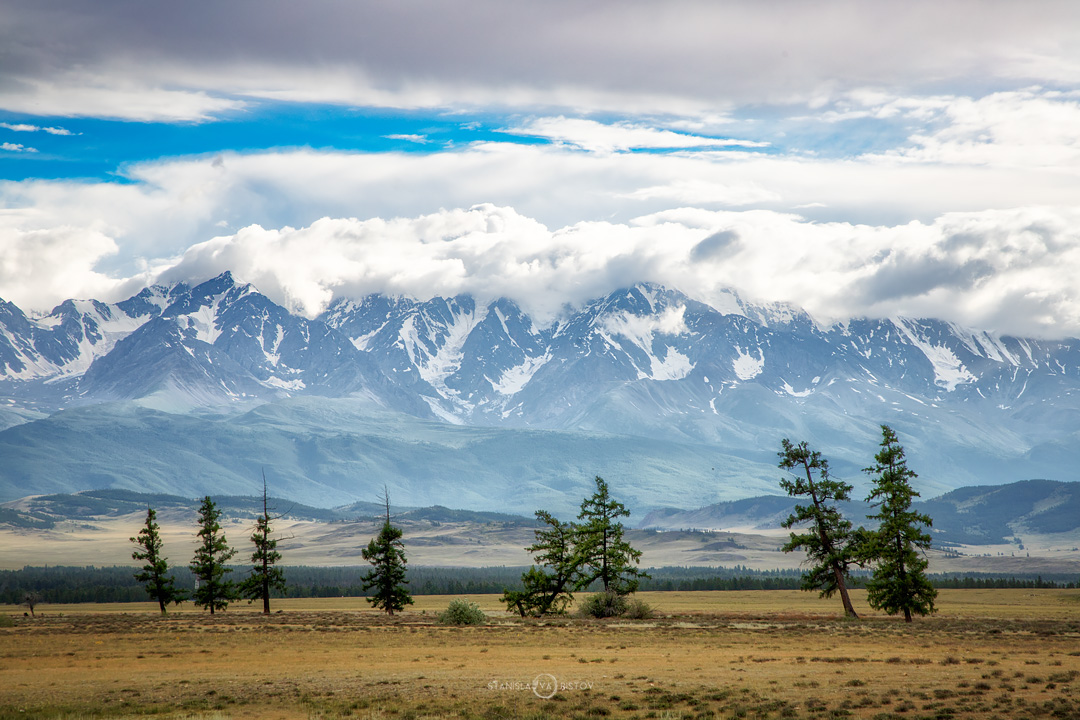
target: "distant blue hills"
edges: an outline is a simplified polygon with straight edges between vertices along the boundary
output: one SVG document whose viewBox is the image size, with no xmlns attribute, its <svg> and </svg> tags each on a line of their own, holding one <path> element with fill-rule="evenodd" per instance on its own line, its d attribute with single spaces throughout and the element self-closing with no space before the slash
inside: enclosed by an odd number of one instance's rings
<svg viewBox="0 0 1080 720">
<path fill-rule="evenodd" d="M 935 498 L 917 500 L 913 508 L 933 518 L 932 530 L 935 547 L 1015 543 L 1018 552 L 1024 550 L 1023 537 L 1033 534 L 1042 536 L 1075 533 L 1080 529 L 1080 484 L 1031 479 L 999 486 L 964 487 Z M 181 509 L 195 515 L 201 500 L 162 493 L 144 493 L 115 489 L 40 496 L 14 504 L 18 509 L 0 507 L 0 524 L 29 528 L 47 528 L 62 520 L 80 521 L 142 512 L 149 506 L 161 511 Z M 629 524 L 642 529 L 742 531 L 775 530 L 792 511 L 796 500 L 786 496 L 763 496 L 721 503 L 692 510 L 660 508 Z M 419 508 L 394 506 L 392 516 L 397 523 L 420 522 L 494 524 L 503 528 L 536 527 L 540 525 L 532 516 L 456 509 L 439 506 Z M 381 518 L 385 508 L 377 503 L 359 502 L 332 508 L 307 506 L 288 499 L 271 497 L 268 504 L 277 517 L 326 523 Z M 262 511 L 262 497 L 216 495 L 213 500 L 227 517 L 253 518 Z M 865 518 L 874 510 L 864 502 L 851 502 L 843 505 L 845 515 L 856 524 L 873 524 Z"/>
</svg>

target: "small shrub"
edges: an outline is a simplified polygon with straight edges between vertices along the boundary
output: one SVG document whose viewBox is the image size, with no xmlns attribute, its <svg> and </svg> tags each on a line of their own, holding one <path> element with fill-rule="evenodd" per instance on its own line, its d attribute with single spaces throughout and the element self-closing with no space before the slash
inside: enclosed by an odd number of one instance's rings
<svg viewBox="0 0 1080 720">
<path fill-rule="evenodd" d="M 439 615 L 439 623 L 453 625 L 478 625 L 486 622 L 486 616 L 476 603 L 467 600 L 463 598 L 458 598 L 451 601 L 446 610 Z"/>
<path fill-rule="evenodd" d="M 582 603 L 580 611 L 584 617 L 605 618 L 621 616 L 626 613 L 629 604 L 626 596 L 609 591 L 592 594 Z"/>
<path fill-rule="evenodd" d="M 654 608 L 646 602 L 638 598 L 633 598 L 628 603 L 625 612 L 623 613 L 624 617 L 632 619 L 650 619 L 654 617 Z"/>
<path fill-rule="evenodd" d="M 5 614 L 0 616 L 0 626 L 5 628 L 14 627 L 15 623 L 13 618 L 10 616 Z"/>
</svg>

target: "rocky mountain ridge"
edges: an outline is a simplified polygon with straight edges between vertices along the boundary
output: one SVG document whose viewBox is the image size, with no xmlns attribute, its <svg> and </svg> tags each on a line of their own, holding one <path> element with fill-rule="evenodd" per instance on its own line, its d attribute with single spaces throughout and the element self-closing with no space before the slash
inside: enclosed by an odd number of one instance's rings
<svg viewBox="0 0 1080 720">
<path fill-rule="evenodd" d="M 853 481 L 872 456 L 882 422 L 896 428 L 929 492 L 1034 477 L 1073 480 L 1080 421 L 1080 342 L 1002 337 L 931 319 L 856 319 L 824 328 L 797 307 L 749 304 L 733 291 L 714 307 L 676 291 L 647 283 L 615 291 L 542 326 L 508 298 L 483 303 L 469 296 L 420 300 L 379 295 L 336 300 L 314 321 L 296 315 L 226 273 L 202 284 L 149 288 L 124 302 L 66 301 L 44 317 L 32 318 L 10 303 L 0 304 L 0 423 L 21 434 L 9 444 L 17 466 L 34 467 L 24 451 L 38 425 L 54 413 L 129 402 L 176 419 L 177 427 L 208 415 L 242 417 L 260 404 L 344 399 L 406 422 L 439 423 L 490 431 L 554 431 L 590 437 L 644 438 L 668 448 L 641 469 L 642 500 L 650 504 L 668 488 L 694 495 L 677 499 L 682 507 L 757 494 L 768 478 L 776 479 L 775 454 L 781 436 L 808 440 Z M 677 458 L 691 446 L 699 450 L 693 468 Z M 239 462 L 202 453 L 212 466 Z M 288 438 L 296 434 L 284 420 L 275 426 Z M 6 478 L 12 492 L 30 479 Z M 297 488 L 309 471 L 298 461 Z M 86 478 L 69 490 L 90 489 Z M 108 477 L 107 462 L 93 471 Z M 697 468 L 712 451 L 716 461 Z M 123 487 L 137 482 L 125 471 Z M 462 466 L 485 462 L 477 455 Z"/>
</svg>

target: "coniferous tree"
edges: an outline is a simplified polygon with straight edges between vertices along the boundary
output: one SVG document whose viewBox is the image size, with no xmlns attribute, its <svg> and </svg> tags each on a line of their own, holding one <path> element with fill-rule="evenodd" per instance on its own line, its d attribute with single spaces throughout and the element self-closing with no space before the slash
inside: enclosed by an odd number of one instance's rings
<svg viewBox="0 0 1080 720">
<path fill-rule="evenodd" d="M 596 580 L 600 580 L 604 591 L 624 595 L 636 592 L 640 578 L 650 577 L 636 566 L 640 561 L 642 553 L 631 546 L 623 537 L 623 527 L 617 518 L 630 516 L 630 512 L 620 503 L 611 498 L 607 483 L 601 477 L 595 476 L 595 492 L 583 501 L 578 519 L 584 521 L 577 526 L 577 554 L 582 565 L 582 574 L 577 584 L 577 589 L 583 589 Z"/>
<path fill-rule="evenodd" d="M 286 591 L 286 582 L 283 570 L 275 565 L 282 555 L 276 549 L 278 540 L 270 538 L 272 517 L 268 513 L 267 483 L 263 473 L 263 513 L 257 517 L 256 524 L 251 540 L 255 547 L 252 557 L 252 572 L 240 585 L 240 594 L 251 602 L 262 600 L 263 614 L 270 614 L 270 595 L 272 590 Z"/>
<path fill-rule="evenodd" d="M 362 587 L 365 592 L 374 588 L 374 593 L 366 598 L 373 607 L 385 610 L 387 614 L 392 616 L 397 611 L 403 610 L 407 604 L 412 604 L 413 600 L 407 588 L 406 571 L 406 559 L 401 539 L 403 535 L 402 530 L 392 525 L 390 519 L 388 494 L 384 494 L 386 514 L 384 523 L 377 537 L 371 540 L 367 548 L 362 551 L 362 557 L 374 566 L 362 579 Z"/>
<path fill-rule="evenodd" d="M 573 599 L 573 592 L 581 578 L 581 559 L 576 545 L 578 528 L 572 523 L 563 523 L 549 513 L 543 510 L 535 512 L 536 518 L 546 525 L 535 530 L 535 543 L 526 549 L 534 555 L 535 565 L 522 575 L 523 591 L 505 590 L 502 602 L 506 603 L 508 609 L 514 609 L 523 617 L 530 615 L 562 614 Z M 540 568 L 548 568 L 547 572 Z"/>
<path fill-rule="evenodd" d="M 926 615 L 934 612 L 934 601 L 938 592 L 924 574 L 929 561 L 918 551 L 929 549 L 932 537 L 921 528 L 932 526 L 932 519 L 927 515 L 911 510 L 912 499 L 920 496 L 909 484 L 918 476 L 907 467 L 904 451 L 894 431 L 887 425 L 882 425 L 881 449 L 875 456 L 875 464 L 864 471 L 874 476 L 874 487 L 866 500 L 879 510 L 868 518 L 879 520 L 878 530 L 870 532 L 864 554 L 875 566 L 872 578 L 867 584 L 869 605 L 891 614 L 903 613 L 906 622 L 912 622 L 912 614 Z"/>
<path fill-rule="evenodd" d="M 132 559 L 146 562 L 140 571 L 134 575 L 135 580 L 144 584 L 148 595 L 159 604 L 161 614 L 166 614 L 168 603 L 178 604 L 187 599 L 186 592 L 175 586 L 175 579 L 168 571 L 167 559 L 162 553 L 162 541 L 160 537 L 159 526 L 156 522 L 156 511 L 148 507 L 145 524 L 136 537 L 131 537 L 130 541 L 141 547 L 132 552 Z"/>
<path fill-rule="evenodd" d="M 809 527 L 801 533 L 791 533 L 789 541 L 781 548 L 785 553 L 804 548 L 811 566 L 803 575 L 802 588 L 806 590 L 819 590 L 822 597 L 830 597 L 839 591 L 846 616 L 857 618 L 847 587 L 850 566 L 859 564 L 857 534 L 853 531 L 851 522 L 844 518 L 836 503 L 849 500 L 852 485 L 829 478 L 827 460 L 816 451 L 811 451 L 805 441 L 793 446 L 789 439 L 783 438 L 779 467 L 792 471 L 793 479 L 780 479 L 780 485 L 791 497 L 809 497 L 810 505 L 796 505 L 795 511 L 782 523 L 782 527 L 790 529 L 793 525 L 809 522 Z"/>
<path fill-rule="evenodd" d="M 194 604 L 210 610 L 211 615 L 217 610 L 225 610 L 228 606 L 229 602 L 236 599 L 236 585 L 225 576 L 232 571 L 224 565 L 236 552 L 229 546 L 219 523 L 221 514 L 210 497 L 206 495 L 199 509 L 199 543 L 192 561 L 190 568 L 196 579 L 196 587 L 192 600 Z"/>
</svg>

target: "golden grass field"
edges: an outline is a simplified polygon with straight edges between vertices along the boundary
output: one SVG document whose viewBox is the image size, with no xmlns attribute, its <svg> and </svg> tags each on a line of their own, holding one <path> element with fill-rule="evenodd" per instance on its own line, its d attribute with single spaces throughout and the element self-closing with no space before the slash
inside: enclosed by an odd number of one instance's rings
<svg viewBox="0 0 1080 720">
<path fill-rule="evenodd" d="M 507 615 L 494 595 L 472 597 L 489 614 L 487 625 L 460 628 L 439 625 L 436 616 L 452 598 L 421 595 L 407 612 L 390 619 L 357 598 L 280 601 L 266 618 L 243 602 L 213 617 L 186 605 L 162 618 L 150 604 L 39 606 L 42 617 L 24 618 L 20 607 L 0 606 L 0 718 L 351 718 L 379 720 L 542 718 L 922 718 L 1080 718 L 1080 590 L 954 590 L 940 592 L 937 615 L 909 624 L 868 611 L 863 592 L 854 593 L 863 620 L 842 620 L 838 602 L 795 591 L 641 593 L 658 611 L 652 620 L 521 619 Z"/>
</svg>

